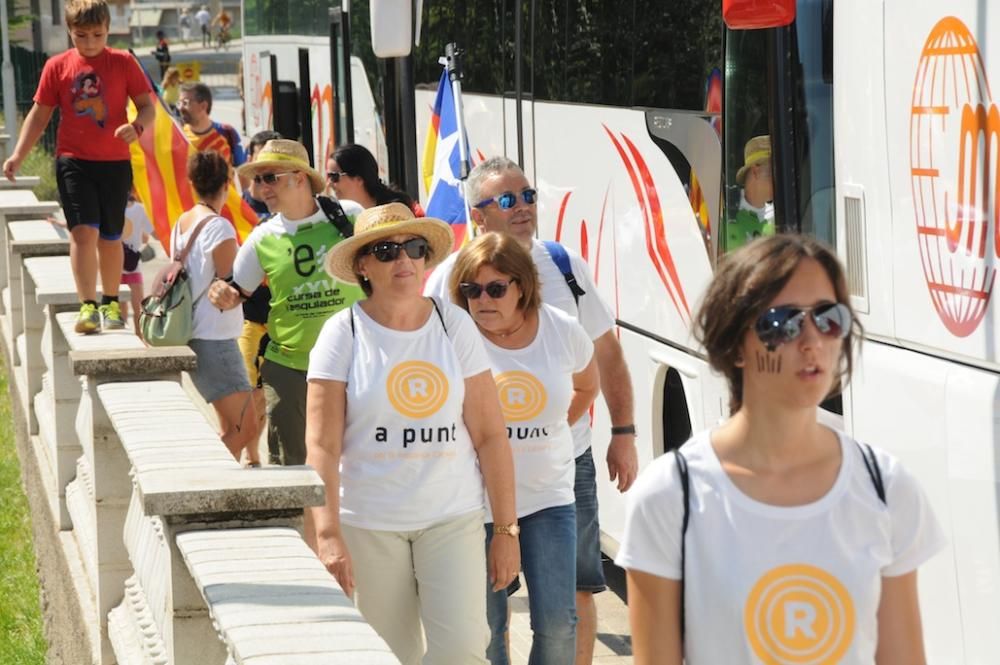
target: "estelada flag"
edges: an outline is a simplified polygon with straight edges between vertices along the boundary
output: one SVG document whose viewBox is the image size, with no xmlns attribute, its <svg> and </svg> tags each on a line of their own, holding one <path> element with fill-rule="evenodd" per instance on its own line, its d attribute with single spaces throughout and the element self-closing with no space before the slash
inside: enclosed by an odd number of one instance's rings
<svg viewBox="0 0 1000 665">
<path fill-rule="evenodd" d="M 154 228 L 156 236 L 166 252 L 170 253 L 170 236 L 173 225 L 181 214 L 195 205 L 197 196 L 186 175 L 187 160 L 194 151 L 177 120 L 170 114 L 148 72 L 142 68 L 153 89 L 155 116 L 153 127 L 146 128 L 141 137 L 130 145 L 134 187 Z M 257 223 L 257 216 L 241 196 L 235 173 L 221 214 L 233 224 L 241 243 Z M 134 121 L 137 113 L 135 106 L 129 102 L 129 121 Z"/>
<path fill-rule="evenodd" d="M 472 222 L 466 218 L 463 184 L 459 179 L 460 169 L 460 157 L 459 140 L 465 140 L 468 146 L 467 137 L 460 135 L 457 124 L 453 93 L 446 68 L 442 73 L 433 108 L 425 145 L 422 168 L 428 199 L 425 206 L 426 216 L 440 219 L 450 224 L 454 233 L 456 249 L 462 245 L 466 237 L 471 238 L 472 234 L 468 227 Z"/>
</svg>

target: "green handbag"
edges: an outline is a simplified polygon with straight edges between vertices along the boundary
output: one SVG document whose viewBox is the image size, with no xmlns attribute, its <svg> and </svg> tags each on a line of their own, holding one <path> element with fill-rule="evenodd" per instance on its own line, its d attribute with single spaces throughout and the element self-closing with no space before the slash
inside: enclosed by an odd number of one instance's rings
<svg viewBox="0 0 1000 665">
<path fill-rule="evenodd" d="M 140 331 L 145 341 L 151 346 L 182 346 L 188 343 L 192 335 L 194 306 L 197 301 L 193 296 L 189 276 L 183 263 L 194 246 L 198 236 L 205 224 L 216 215 L 210 215 L 198 223 L 183 251 L 178 254 L 176 248 L 178 229 L 175 225 L 171 238 L 173 260 L 158 273 L 154 282 L 151 295 L 142 300 L 139 316 Z"/>
</svg>

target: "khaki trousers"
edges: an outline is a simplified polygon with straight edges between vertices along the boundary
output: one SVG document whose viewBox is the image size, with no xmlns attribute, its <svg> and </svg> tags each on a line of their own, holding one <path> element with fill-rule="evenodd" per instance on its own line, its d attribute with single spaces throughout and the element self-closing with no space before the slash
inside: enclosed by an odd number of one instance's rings
<svg viewBox="0 0 1000 665">
<path fill-rule="evenodd" d="M 417 531 L 403 532 L 378 531 L 342 525 L 342 532 L 351 556 L 356 586 L 355 603 L 364 617 L 386 642 L 403 665 L 466 665 L 487 664 L 485 656 L 490 637 L 486 616 L 486 567 L 482 510 Z"/>
</svg>

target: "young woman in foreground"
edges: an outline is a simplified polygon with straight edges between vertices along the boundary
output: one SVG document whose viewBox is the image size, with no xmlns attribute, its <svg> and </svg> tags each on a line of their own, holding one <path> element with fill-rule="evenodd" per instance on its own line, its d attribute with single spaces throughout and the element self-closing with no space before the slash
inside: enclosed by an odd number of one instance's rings
<svg viewBox="0 0 1000 665">
<path fill-rule="evenodd" d="M 944 545 L 943 536 L 921 489 L 896 459 L 817 422 L 817 405 L 840 390 L 850 377 L 854 345 L 860 341 L 860 329 L 851 309 L 842 269 L 832 252 L 811 238 L 782 235 L 759 240 L 725 258 L 709 288 L 697 319 L 697 332 L 713 368 L 728 378 L 732 416 L 719 427 L 696 435 L 675 454 L 663 455 L 645 470 L 630 493 L 625 534 L 617 563 L 628 570 L 628 594 L 636 664 L 693 665 L 780 663 L 925 664 L 917 590 L 917 568 Z"/>
</svg>

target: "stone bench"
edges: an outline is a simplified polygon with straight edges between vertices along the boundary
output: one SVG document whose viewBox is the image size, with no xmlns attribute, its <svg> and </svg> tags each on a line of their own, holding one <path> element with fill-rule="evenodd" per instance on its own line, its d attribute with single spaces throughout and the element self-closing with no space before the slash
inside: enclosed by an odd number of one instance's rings
<svg viewBox="0 0 1000 665">
<path fill-rule="evenodd" d="M 332 577 L 294 529 L 271 527 L 186 532 L 177 536 L 177 546 L 236 665 L 386 665 L 399 663 L 386 644 L 366 622 Z"/>
<path fill-rule="evenodd" d="M 124 546 L 131 574 L 121 579 L 117 599 L 105 599 L 118 605 L 108 612 L 107 636 L 118 662 L 160 662 L 179 665 L 189 663 L 224 665 L 227 658 L 226 645 L 218 636 L 206 603 L 177 549 L 178 536 L 188 531 L 221 530 L 250 525 L 282 526 L 297 537 L 305 551 L 312 555 L 298 534 L 304 507 L 323 503 L 323 483 L 310 467 L 274 467 L 255 470 L 243 469 L 225 447 L 218 434 L 178 382 L 158 380 L 99 384 L 95 392 L 120 448 L 131 468 L 131 498 L 124 526 Z M 99 610 L 103 612 L 107 602 L 101 600 Z"/>
<path fill-rule="evenodd" d="M 75 461 L 75 477 L 65 489 L 65 503 L 75 541 L 78 545 L 87 582 L 86 613 L 92 617 L 93 639 L 98 663 L 113 663 L 114 659 L 107 637 L 107 617 L 110 610 L 121 602 L 126 580 L 133 572 L 122 540 L 132 492 L 131 465 L 98 392 L 102 386 L 135 379 L 151 378 L 164 383 L 172 382 L 179 387 L 181 372 L 195 368 L 195 356 L 188 347 L 147 348 L 134 334 L 121 331 L 86 336 L 73 333 L 74 313 L 61 313 L 54 317 L 68 351 L 69 370 L 79 386 L 78 407 L 74 422 L 80 454 Z M 72 442 L 60 441 L 60 470 L 64 471 L 72 452 Z M 146 430 L 164 431 L 176 437 L 172 427 L 157 427 L 155 421 L 146 420 Z M 52 383 L 58 397 L 66 386 L 56 378 Z M 143 403 L 149 415 L 154 414 L 147 403 Z"/>
<path fill-rule="evenodd" d="M 59 210 L 58 202 L 38 202 L 31 191 L 14 190 L 6 191 L 0 190 L 0 292 L 7 292 L 9 285 L 9 261 L 11 237 L 8 227 L 9 223 L 18 220 L 32 220 L 43 219 Z M 6 315 L 6 305 L 1 299 L 0 304 L 4 309 L 0 311 L 0 315 Z"/>
</svg>

